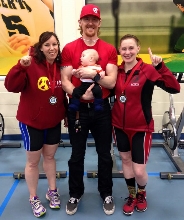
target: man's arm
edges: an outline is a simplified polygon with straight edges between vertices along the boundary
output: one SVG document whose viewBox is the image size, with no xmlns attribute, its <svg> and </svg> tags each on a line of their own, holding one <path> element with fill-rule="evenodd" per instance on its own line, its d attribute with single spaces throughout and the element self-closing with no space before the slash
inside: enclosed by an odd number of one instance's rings
<svg viewBox="0 0 184 220">
<path fill-rule="evenodd" d="M 107 64 L 105 72 L 106 72 L 106 74 L 102 79 L 98 80 L 98 84 L 106 88 L 110 89 L 114 88 L 116 82 L 117 76 L 117 66 L 113 64 Z M 94 79 L 97 73 L 94 69 L 92 69 L 89 67 L 81 67 L 83 68 L 79 68 L 76 72 L 79 76 L 79 77 L 84 78 L 89 78 Z"/>
<path fill-rule="evenodd" d="M 71 66 L 62 66 L 61 69 L 61 77 L 62 87 L 65 92 L 71 95 L 72 95 L 73 89 L 75 88 L 71 82 L 72 73 L 73 67 Z"/>
<path fill-rule="evenodd" d="M 72 95 L 73 91 L 74 87 L 75 88 L 73 84 L 71 82 L 72 73 L 73 67 L 71 66 L 65 66 L 61 67 L 61 81 L 63 90 L 70 95 Z M 85 94 L 81 97 L 85 100 L 90 100 L 94 98 L 91 90 L 93 88 L 94 84 L 92 84 L 87 90 Z"/>
<path fill-rule="evenodd" d="M 118 70 L 116 65 L 112 64 L 107 64 L 106 69 L 106 74 L 103 78 L 98 81 L 99 82 L 97 83 L 105 88 L 111 89 L 114 88 L 115 84 L 116 84 L 117 74 L 117 70 Z"/>
</svg>

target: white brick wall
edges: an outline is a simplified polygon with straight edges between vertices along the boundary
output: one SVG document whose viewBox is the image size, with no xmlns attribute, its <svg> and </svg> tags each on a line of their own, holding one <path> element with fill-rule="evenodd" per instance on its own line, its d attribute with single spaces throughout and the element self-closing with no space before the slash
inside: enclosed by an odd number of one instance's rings
<svg viewBox="0 0 184 220">
<path fill-rule="evenodd" d="M 78 30 L 78 21 L 81 9 L 84 4 L 85 6 L 85 0 L 54 0 L 54 12 L 55 20 L 58 22 L 55 22 L 55 30 L 60 40 L 60 44 L 62 48 L 66 43 L 67 43 L 75 39 L 80 36 L 80 34 Z M 15 134 L 20 134 L 18 123 L 18 122 L 15 117 L 17 111 L 17 107 L 19 102 L 19 94 L 11 93 L 7 92 L 7 91 L 4 86 L 4 81 L 2 76 L 0 76 L 0 112 L 3 114 L 5 122 L 5 135 L 8 134 L 8 135 Z M 67 129 L 62 126 L 62 133 L 66 133 Z"/>
<path fill-rule="evenodd" d="M 81 8 L 86 2 L 83 0 L 54 0 L 55 20 L 56 18 L 55 28 L 56 32 L 60 39 L 61 47 L 63 47 L 66 43 L 79 37 L 78 25 L 78 21 Z M 19 100 L 19 94 L 11 93 L 7 92 L 4 86 L 4 82 L 0 76 L 0 111 L 3 115 L 5 120 L 5 134 L 20 134 L 18 123 L 15 117 Z M 167 93 L 156 87 L 154 92 L 152 105 L 153 109 L 153 115 L 155 122 L 155 134 L 162 128 L 162 118 L 163 114 L 169 107 L 169 96 Z M 180 112 L 183 108 L 184 102 L 182 97 L 184 96 L 184 85 L 181 84 L 182 89 L 180 94 L 174 95 L 174 102 L 176 110 L 176 116 L 179 116 Z M 67 129 L 62 127 L 62 133 L 66 133 Z"/>
<path fill-rule="evenodd" d="M 20 134 L 18 123 L 15 117 L 19 100 L 19 94 L 11 93 L 7 92 L 4 86 L 4 81 L 0 81 L 0 111 L 3 115 L 5 120 L 5 134 Z M 163 114 L 169 107 L 169 94 L 160 89 L 156 87 L 155 88 L 152 103 L 153 111 L 153 115 L 155 122 L 155 133 L 158 133 L 159 131 L 162 127 L 162 118 Z M 181 111 L 182 111 L 184 104 L 184 98 L 183 100 L 184 94 L 184 86 L 182 83 L 181 86 L 181 93 L 177 94 L 174 95 L 174 101 L 176 116 L 178 118 Z M 62 126 L 62 133 L 66 133 L 67 129 Z"/>
<path fill-rule="evenodd" d="M 18 123 L 16 119 L 15 118 L 16 113 L 17 109 L 17 107 L 19 100 L 19 94 L 12 93 L 8 93 L 5 87 L 4 86 L 4 81 L 0 81 L 0 111 L 4 118 L 5 122 L 5 134 L 19 134 L 20 132 L 18 127 Z"/>
</svg>

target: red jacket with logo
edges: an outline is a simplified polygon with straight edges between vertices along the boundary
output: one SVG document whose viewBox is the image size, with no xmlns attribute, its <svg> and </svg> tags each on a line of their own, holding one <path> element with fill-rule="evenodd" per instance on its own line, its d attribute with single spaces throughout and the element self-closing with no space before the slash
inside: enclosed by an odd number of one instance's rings
<svg viewBox="0 0 184 220">
<path fill-rule="evenodd" d="M 18 106 L 17 117 L 16 115 L 17 120 L 25 124 L 38 129 L 43 129 L 50 128 L 55 126 L 65 117 L 67 100 L 65 93 L 62 88 L 61 85 L 60 67 L 59 64 L 56 68 L 56 75 L 54 93 L 53 95 L 50 85 L 49 77 L 49 73 L 47 68 L 46 63 L 36 63 L 35 59 L 32 56 L 31 65 L 28 67 L 22 67 L 19 61 L 15 66 L 11 68 L 5 79 L 5 86 L 8 91 L 16 93 L 20 92 L 20 101 Z M 57 97 L 57 103 L 53 105 L 49 104 L 49 100 L 51 96 Z M 53 79 L 53 65 L 50 65 L 50 71 Z"/>
<path fill-rule="evenodd" d="M 159 64 L 160 68 L 157 70 L 150 64 L 143 63 L 141 59 L 137 59 L 140 60 L 140 64 L 138 63 L 136 68 L 130 81 L 127 85 L 124 91 L 124 95 L 126 96 L 126 102 L 122 103 L 119 98 L 122 94 L 122 86 L 126 81 L 130 71 L 126 74 L 124 70 L 124 61 L 119 67 L 118 75 L 115 89 L 115 93 L 116 99 L 112 111 L 112 122 L 113 126 L 121 129 L 137 131 L 141 131 L 154 132 L 154 122 L 152 116 L 152 106 L 151 106 L 153 90 L 155 85 L 161 88 L 167 92 L 172 94 L 180 92 L 180 85 L 170 70 L 166 67 L 164 63 Z"/>
</svg>

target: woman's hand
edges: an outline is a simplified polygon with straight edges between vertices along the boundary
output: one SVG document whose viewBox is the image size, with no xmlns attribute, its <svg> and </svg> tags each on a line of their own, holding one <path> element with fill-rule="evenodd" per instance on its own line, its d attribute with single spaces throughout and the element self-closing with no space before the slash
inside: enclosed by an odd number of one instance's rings
<svg viewBox="0 0 184 220">
<path fill-rule="evenodd" d="M 23 56 L 20 60 L 20 64 L 25 67 L 26 67 L 30 66 L 31 62 L 31 56 L 27 55 L 28 56 Z"/>
<path fill-rule="evenodd" d="M 162 62 L 162 57 L 155 55 L 152 54 L 151 48 L 148 48 L 148 52 L 150 56 L 151 61 L 153 66 L 155 67 L 160 63 Z"/>
</svg>

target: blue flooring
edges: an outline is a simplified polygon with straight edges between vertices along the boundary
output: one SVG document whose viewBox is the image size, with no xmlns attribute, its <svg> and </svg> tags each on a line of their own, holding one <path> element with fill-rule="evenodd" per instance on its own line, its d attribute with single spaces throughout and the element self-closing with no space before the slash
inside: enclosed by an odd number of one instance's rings
<svg viewBox="0 0 184 220">
<path fill-rule="evenodd" d="M 95 147 L 87 147 L 86 151 L 84 180 L 85 186 L 85 193 L 80 202 L 78 210 L 76 214 L 72 216 L 68 216 L 65 212 L 65 205 L 69 198 L 68 191 L 68 178 L 62 178 L 57 180 L 57 184 L 61 198 L 61 209 L 56 211 L 49 208 L 49 205 L 45 198 L 45 194 L 48 186 L 46 179 L 40 179 L 38 186 L 38 195 L 47 209 L 47 214 L 40 219 L 57 220 L 61 219 L 64 220 L 85 220 L 114 219 L 118 220 L 122 219 L 131 218 L 131 220 L 142 218 L 146 220 L 184 220 L 184 179 L 173 179 L 169 180 L 165 179 L 160 179 L 159 172 L 176 172 L 176 168 L 172 163 L 164 150 L 160 147 L 153 147 L 151 150 L 150 157 L 147 166 L 147 170 L 149 174 L 149 180 L 147 186 L 147 194 L 148 208 L 146 212 L 142 213 L 134 212 L 134 214 L 130 217 L 125 216 L 122 212 L 122 206 L 124 203 L 124 199 L 129 195 L 123 178 L 114 178 L 113 192 L 116 208 L 114 215 L 106 216 L 102 208 L 102 202 L 97 189 L 97 183 L 98 179 L 87 178 L 86 174 L 88 170 L 97 170 L 97 157 Z M 30 220 L 35 219 L 32 213 L 28 200 L 29 195 L 25 181 L 26 180 L 15 180 L 13 177 L 13 172 L 20 172 L 24 170 L 25 160 L 25 152 L 23 146 L 20 148 L 1 148 L 0 153 L 0 219 L 7 220 L 13 219 L 18 220 Z M 56 155 L 57 167 L 57 171 L 68 171 L 68 167 L 67 163 L 71 152 L 71 147 L 59 147 Z M 116 147 L 114 153 L 118 170 L 121 170 L 121 162 Z M 184 160 L 184 150 L 180 150 L 180 155 Z"/>
</svg>

